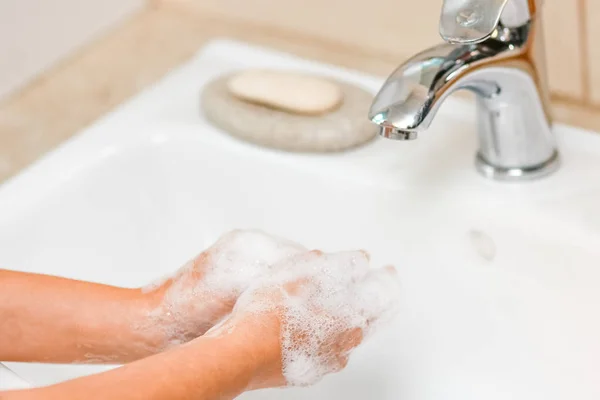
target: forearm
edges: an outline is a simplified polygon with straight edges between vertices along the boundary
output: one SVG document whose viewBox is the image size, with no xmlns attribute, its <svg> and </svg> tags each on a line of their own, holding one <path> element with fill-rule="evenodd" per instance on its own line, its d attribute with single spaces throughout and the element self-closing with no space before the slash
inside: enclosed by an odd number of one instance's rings
<svg viewBox="0 0 600 400">
<path fill-rule="evenodd" d="M 185 399 L 220 400 L 231 399 L 248 389 L 252 389 L 252 379 L 260 368 L 261 360 L 265 355 L 250 351 L 248 343 L 228 338 L 212 338 L 202 337 L 187 344 L 104 373 L 85 377 L 48 387 L 38 389 L 0 393 L 0 400 L 68 400 L 72 399 L 101 400 L 108 399 L 131 400 L 174 400 Z"/>
<path fill-rule="evenodd" d="M 0 360 L 6 361 L 47 362 L 67 363 L 76 362 L 127 362 L 155 353 L 163 342 L 158 330 L 153 328 L 148 318 L 152 308 L 152 303 L 137 290 L 121 288 L 36 274 L 30 274 L 0 270 L 0 356 Z"/>
</svg>

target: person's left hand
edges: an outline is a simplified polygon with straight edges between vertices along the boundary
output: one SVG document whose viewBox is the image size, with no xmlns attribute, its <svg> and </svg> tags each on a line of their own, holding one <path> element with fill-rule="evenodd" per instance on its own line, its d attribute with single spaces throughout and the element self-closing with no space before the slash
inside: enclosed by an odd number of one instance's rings
<svg viewBox="0 0 600 400">
<path fill-rule="evenodd" d="M 223 338 L 229 342 L 241 352 L 247 351 L 249 362 L 254 366 L 247 390 L 286 386 L 307 386 L 316 383 L 326 375 L 340 371 L 346 366 L 353 350 L 382 323 L 393 317 L 397 309 L 399 284 L 395 268 L 391 267 L 371 269 L 369 254 L 363 251 L 358 251 L 326 254 L 315 250 L 287 258 L 276 265 L 272 275 L 254 283 L 240 296 L 231 314 L 207 333 L 205 337 Z"/>
<path fill-rule="evenodd" d="M 216 243 L 187 263 L 169 279 L 142 289 L 152 305 L 148 316 L 147 325 L 139 329 L 156 329 L 162 338 L 164 348 L 186 342 L 202 335 L 231 311 L 237 299 L 246 288 L 257 280 L 270 274 L 273 265 L 284 259 L 307 251 L 303 246 L 281 238 L 271 236 L 259 231 L 245 230 L 236 230 L 222 236 Z"/>
</svg>

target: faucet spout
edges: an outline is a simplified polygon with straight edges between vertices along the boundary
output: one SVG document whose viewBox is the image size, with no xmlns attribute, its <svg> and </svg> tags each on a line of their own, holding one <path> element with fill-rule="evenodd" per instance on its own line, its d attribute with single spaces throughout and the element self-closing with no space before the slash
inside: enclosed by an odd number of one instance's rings
<svg viewBox="0 0 600 400">
<path fill-rule="evenodd" d="M 499 23 L 487 40 L 460 44 L 446 43 L 428 49 L 416 55 L 397 68 L 385 82 L 376 96 L 369 112 L 369 119 L 380 126 L 380 134 L 386 138 L 403 140 L 416 138 L 418 132 L 427 130 L 444 100 L 457 90 L 466 89 L 476 94 L 477 120 L 480 147 L 476 157 L 476 166 L 481 174 L 495 179 L 510 180 L 540 177 L 553 171 L 558 166 L 558 155 L 551 127 L 549 100 L 543 61 L 542 44 L 537 19 L 516 28 L 508 28 Z"/>
<path fill-rule="evenodd" d="M 461 46 L 450 44 L 441 44 L 418 54 L 396 69 L 386 81 L 373 101 L 369 114 L 370 120 L 379 125 L 396 129 L 401 131 L 414 132 L 426 130 L 435 116 L 439 107 L 447 97 L 455 91 L 461 89 L 469 89 L 484 98 L 491 98 L 499 93 L 500 89 L 497 83 L 482 77 L 475 79 L 466 71 L 474 68 L 477 61 L 481 60 L 490 55 L 490 51 L 484 46 Z"/>
</svg>

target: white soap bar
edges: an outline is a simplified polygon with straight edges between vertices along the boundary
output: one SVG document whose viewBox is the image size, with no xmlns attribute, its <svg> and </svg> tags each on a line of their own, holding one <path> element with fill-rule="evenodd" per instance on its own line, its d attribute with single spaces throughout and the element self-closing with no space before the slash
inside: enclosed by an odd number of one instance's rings
<svg viewBox="0 0 600 400">
<path fill-rule="evenodd" d="M 243 100 L 294 113 L 315 115 L 322 114 L 339 106 L 343 98 L 342 91 L 338 85 L 326 79 L 299 73 L 274 70 L 247 70 L 234 75 L 227 82 L 228 89 L 231 94 Z"/>
</svg>

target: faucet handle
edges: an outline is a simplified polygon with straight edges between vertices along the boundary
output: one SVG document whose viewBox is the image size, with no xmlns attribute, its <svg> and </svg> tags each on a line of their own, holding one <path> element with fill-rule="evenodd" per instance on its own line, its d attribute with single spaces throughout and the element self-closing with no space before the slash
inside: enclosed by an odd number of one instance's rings
<svg viewBox="0 0 600 400">
<path fill-rule="evenodd" d="M 494 31 L 502 18 L 503 25 L 510 27 L 520 26 L 528 22 L 535 13 L 542 0 L 444 0 L 440 20 L 440 33 L 443 39 L 448 42 L 461 44 L 476 43 L 486 40 Z"/>
<path fill-rule="evenodd" d="M 440 34 L 445 41 L 452 43 L 476 43 L 485 40 L 493 33 L 499 22 L 500 18 L 508 0 L 444 0 L 440 20 Z"/>
</svg>

